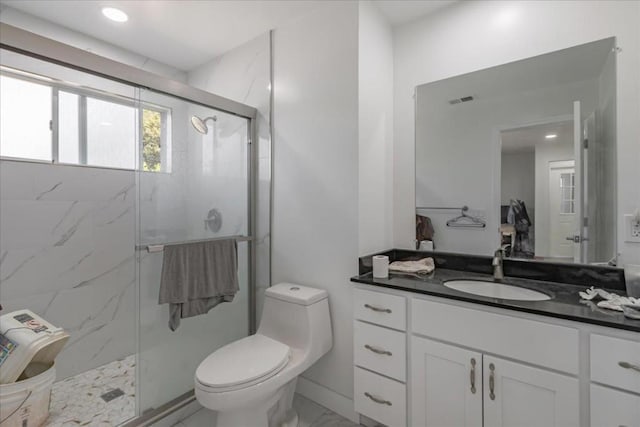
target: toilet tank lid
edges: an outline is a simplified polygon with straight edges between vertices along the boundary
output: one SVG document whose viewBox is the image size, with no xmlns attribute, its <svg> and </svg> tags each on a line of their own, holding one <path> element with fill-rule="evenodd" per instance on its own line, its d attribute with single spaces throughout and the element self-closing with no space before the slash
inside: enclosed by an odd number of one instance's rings
<svg viewBox="0 0 640 427">
<path fill-rule="evenodd" d="M 313 288 L 296 284 L 288 283 L 281 283 L 268 288 L 265 292 L 265 296 L 301 305 L 310 305 L 328 297 L 328 294 L 326 290 Z"/>
</svg>

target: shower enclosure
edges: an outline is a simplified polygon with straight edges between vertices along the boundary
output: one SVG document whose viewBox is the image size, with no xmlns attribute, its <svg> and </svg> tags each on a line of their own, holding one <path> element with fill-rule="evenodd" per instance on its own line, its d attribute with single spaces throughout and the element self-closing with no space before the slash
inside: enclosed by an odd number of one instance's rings
<svg viewBox="0 0 640 427">
<path fill-rule="evenodd" d="M 216 349 L 255 331 L 256 318 L 256 227 L 257 173 L 256 109 L 32 34 L 1 23 L 2 38 L 0 54 L 2 105 L 0 151 L 0 293 L 4 314 L 25 307 L 71 333 L 71 340 L 56 360 L 57 378 L 52 397 L 50 424 L 105 422 L 114 425 L 151 417 L 192 399 L 193 375 L 199 362 Z M 169 307 L 157 305 L 164 246 L 173 244 L 233 237 L 237 241 L 240 290 L 232 302 L 219 305 L 206 314 L 183 320 L 176 332 L 168 329 Z"/>
</svg>

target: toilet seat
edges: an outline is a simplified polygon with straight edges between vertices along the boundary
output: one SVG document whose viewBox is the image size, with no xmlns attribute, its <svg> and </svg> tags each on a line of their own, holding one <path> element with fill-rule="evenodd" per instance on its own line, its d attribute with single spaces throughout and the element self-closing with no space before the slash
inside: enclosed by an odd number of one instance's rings
<svg viewBox="0 0 640 427">
<path fill-rule="evenodd" d="M 217 350 L 207 357 L 197 368 L 195 376 L 197 382 L 205 389 L 211 392 L 221 392 L 235 390 L 255 384 L 275 375 L 283 369 L 288 363 L 291 351 L 288 346 L 263 335 L 256 334 L 231 343 Z"/>
</svg>

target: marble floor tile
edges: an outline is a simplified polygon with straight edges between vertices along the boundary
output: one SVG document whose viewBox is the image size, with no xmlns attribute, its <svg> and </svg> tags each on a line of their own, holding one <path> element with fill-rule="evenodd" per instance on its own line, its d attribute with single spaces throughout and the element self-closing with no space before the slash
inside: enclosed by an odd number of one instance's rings
<svg viewBox="0 0 640 427">
<path fill-rule="evenodd" d="M 356 427 L 359 425 L 347 419 L 298 394 L 294 396 L 293 406 L 297 411 L 299 418 L 298 427 Z"/>
<path fill-rule="evenodd" d="M 358 427 L 358 425 L 347 419 L 296 393 L 294 398 L 293 405 L 299 416 L 299 422 L 298 427 Z M 215 412 L 203 408 L 194 414 L 176 423 L 173 427 L 210 427 L 215 426 Z"/>
<path fill-rule="evenodd" d="M 118 360 L 88 371 L 54 383 L 51 394 L 50 415 L 45 425 L 49 427 L 84 426 L 116 426 L 134 417 L 135 413 L 135 356 L 131 355 L 122 360 Z M 107 402 L 102 399 L 102 395 L 115 389 L 122 389 L 123 394 Z"/>
</svg>

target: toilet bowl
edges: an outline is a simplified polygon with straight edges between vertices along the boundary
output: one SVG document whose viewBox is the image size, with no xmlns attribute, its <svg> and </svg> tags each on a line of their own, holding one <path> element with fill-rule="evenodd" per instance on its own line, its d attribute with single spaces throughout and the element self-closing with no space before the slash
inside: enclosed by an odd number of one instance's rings
<svg viewBox="0 0 640 427">
<path fill-rule="evenodd" d="M 332 336 L 327 291 L 289 283 L 281 283 L 266 290 L 262 317 L 257 333 L 222 347 L 207 357 L 197 368 L 195 376 L 195 395 L 201 405 L 217 412 L 217 427 L 262 427 L 286 425 L 291 426 L 296 425 L 297 417 L 291 406 L 297 377 L 332 348 Z"/>
</svg>

